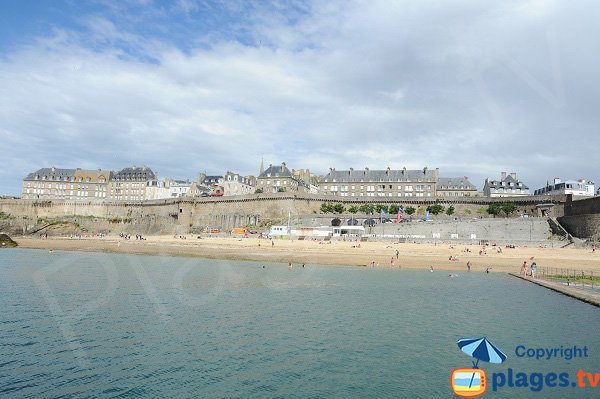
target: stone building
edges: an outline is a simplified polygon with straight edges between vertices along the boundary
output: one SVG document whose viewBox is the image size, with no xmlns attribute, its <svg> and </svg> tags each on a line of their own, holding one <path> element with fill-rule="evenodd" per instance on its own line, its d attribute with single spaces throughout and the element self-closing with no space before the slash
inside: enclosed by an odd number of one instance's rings
<svg viewBox="0 0 600 399">
<path fill-rule="evenodd" d="M 74 176 L 77 169 L 63 169 L 52 167 L 50 168 L 42 168 L 34 172 L 29 174 L 23 179 L 22 194 L 22 199 L 71 199 L 71 192 L 74 191 Z"/>
<path fill-rule="evenodd" d="M 111 172 L 99 169 L 97 170 L 84 170 L 77 168 L 74 174 L 74 183 L 72 184 L 73 188 L 69 193 L 72 199 L 84 200 L 103 199 L 107 199 L 108 185 Z"/>
<path fill-rule="evenodd" d="M 508 174 L 502 171 L 500 180 L 492 180 L 488 178 L 485 180 L 483 192 L 485 196 L 492 197 L 507 197 L 526 196 L 530 195 L 529 188 L 521 181 L 519 181 L 515 172 Z"/>
<path fill-rule="evenodd" d="M 332 168 L 319 184 L 319 192 L 326 195 L 345 197 L 436 197 L 436 189 L 439 178 L 439 169 L 431 170 L 426 167 L 421 170 L 408 170 L 404 168 L 400 170 L 393 170 L 388 167 L 386 170 L 371 170 L 367 168 L 360 170 L 351 169 L 338 171 Z"/>
<path fill-rule="evenodd" d="M 298 191 L 305 192 L 310 192 L 309 186 L 303 181 L 294 176 L 292 172 L 287 167 L 285 161 L 281 165 L 273 166 L 272 164 L 258 176 L 256 186 L 257 189 L 265 193 Z"/>
<path fill-rule="evenodd" d="M 440 177 L 437 183 L 436 192 L 437 196 L 444 197 L 473 197 L 477 195 L 477 190 L 475 186 L 469 181 L 468 177 L 464 176 L 465 177 Z"/>
<path fill-rule="evenodd" d="M 256 188 L 256 178 L 252 176 L 242 176 L 237 173 L 227 171 L 224 176 L 221 184 L 223 188 L 223 195 L 226 196 L 244 195 L 254 193 Z"/>
<path fill-rule="evenodd" d="M 146 191 L 148 184 L 148 182 L 157 179 L 154 173 L 149 167 L 134 167 L 123 168 L 121 171 L 111 173 L 109 183 L 109 192 L 108 197 L 110 200 L 123 201 L 141 201 L 146 199 Z"/>
</svg>

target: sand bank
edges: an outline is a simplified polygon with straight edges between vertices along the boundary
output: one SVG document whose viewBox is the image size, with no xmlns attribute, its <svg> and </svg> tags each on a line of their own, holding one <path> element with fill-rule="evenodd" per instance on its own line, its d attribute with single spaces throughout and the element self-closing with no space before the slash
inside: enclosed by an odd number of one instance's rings
<svg viewBox="0 0 600 399">
<path fill-rule="evenodd" d="M 189 256 L 208 258 L 315 264 L 368 266 L 373 261 L 380 267 L 429 268 L 467 271 L 466 263 L 470 262 L 472 271 L 483 271 L 490 266 L 494 272 L 519 272 L 523 261 L 535 262 L 540 266 L 576 269 L 600 274 L 600 251 L 593 252 L 589 249 L 567 248 L 542 248 L 536 247 L 500 248 L 488 246 L 484 254 L 479 254 L 482 247 L 475 245 L 425 244 L 378 242 L 361 242 L 359 247 L 357 242 L 335 242 L 274 240 L 272 245 L 270 240 L 254 238 L 215 237 L 198 239 L 194 236 L 188 236 L 186 240 L 169 236 L 150 236 L 142 241 L 133 239 L 127 240 L 117 237 L 91 238 L 50 238 L 46 240 L 37 238 L 14 238 L 22 248 L 35 248 L 53 250 L 86 251 L 99 251 L 151 255 Z M 449 260 L 450 256 L 457 257 L 456 261 Z"/>
</svg>

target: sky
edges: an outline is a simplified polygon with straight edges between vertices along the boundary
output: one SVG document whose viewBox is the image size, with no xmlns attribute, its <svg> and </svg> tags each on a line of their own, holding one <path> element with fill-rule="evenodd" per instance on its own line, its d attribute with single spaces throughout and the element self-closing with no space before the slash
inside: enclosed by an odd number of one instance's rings
<svg viewBox="0 0 600 399">
<path fill-rule="evenodd" d="M 326 174 L 330 169 L 439 168 L 443 177 L 467 176 L 481 191 L 485 178 L 499 179 L 501 171 L 513 172 L 533 190 L 556 178 L 598 180 L 600 137 L 600 54 L 598 45 L 600 2 L 523 0 L 490 1 L 432 0 L 305 1 L 295 0 L 189 0 L 169 1 L 147 0 L 0 0 L 0 153 L 5 167 L 0 168 L 0 195 L 20 195 L 23 177 L 42 167 L 120 170 L 129 166 L 150 166 L 162 178 L 195 179 L 198 172 L 214 175 L 228 171 L 257 176 L 262 158 L 264 165 L 286 163 L 290 169 L 309 169 L 316 174 Z"/>
</svg>

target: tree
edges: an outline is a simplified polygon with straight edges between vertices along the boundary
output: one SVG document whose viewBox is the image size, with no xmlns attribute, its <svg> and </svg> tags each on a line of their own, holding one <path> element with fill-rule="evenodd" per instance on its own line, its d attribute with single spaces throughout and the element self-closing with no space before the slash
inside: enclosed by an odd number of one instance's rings
<svg viewBox="0 0 600 399">
<path fill-rule="evenodd" d="M 359 207 L 359 211 L 360 211 L 366 214 L 372 214 L 374 210 L 374 205 L 370 204 L 364 204 Z"/>
<path fill-rule="evenodd" d="M 355 213 L 359 212 L 359 207 L 358 207 L 354 205 L 352 205 L 352 206 L 348 208 L 348 212 L 352 214 L 357 214 Z"/>
<path fill-rule="evenodd" d="M 397 214 L 399 212 L 400 206 L 395 204 L 393 204 L 388 207 L 389 214 Z"/>
<path fill-rule="evenodd" d="M 343 204 L 338 203 L 333 206 L 333 209 L 334 213 L 339 214 L 344 213 L 346 209 L 345 208 L 343 205 Z"/>
<path fill-rule="evenodd" d="M 446 210 L 446 214 L 450 216 L 454 214 L 455 210 L 455 209 L 452 205 Z"/>
<path fill-rule="evenodd" d="M 380 214 L 383 209 L 384 214 L 385 213 L 387 213 L 388 207 L 385 205 L 381 204 L 377 204 L 376 206 L 375 204 L 375 209 L 378 214 Z"/>
<path fill-rule="evenodd" d="M 486 213 L 493 215 L 494 217 L 501 213 L 501 209 L 502 211 L 501 204 L 499 203 L 493 203 L 489 205 L 486 211 L 488 212 Z"/>
<path fill-rule="evenodd" d="M 333 208 L 333 204 L 332 204 L 328 202 L 323 202 L 320 208 L 320 210 L 321 212 L 326 214 L 327 213 L 333 213 L 334 209 Z"/>
<path fill-rule="evenodd" d="M 421 215 L 425 214 L 425 209 L 420 207 L 421 206 L 419 206 L 416 212 L 417 212 L 417 214 Z"/>
<path fill-rule="evenodd" d="M 285 192 L 286 190 L 286 188 L 284 187 L 279 187 L 277 191 L 280 192 Z"/>
<path fill-rule="evenodd" d="M 473 214 L 472 213 L 472 212 L 471 210 L 467 208 L 467 209 L 464 210 L 464 214 L 469 215 Z"/>
<path fill-rule="evenodd" d="M 517 210 L 517 206 L 515 203 L 511 202 L 501 203 L 501 209 L 506 215 L 507 217 L 510 213 L 511 214 Z"/>
<path fill-rule="evenodd" d="M 264 190 L 261 188 L 257 188 L 255 191 L 255 193 L 263 193 Z"/>
<path fill-rule="evenodd" d="M 427 209 L 431 214 L 436 215 L 440 214 L 440 213 L 444 212 L 445 208 L 445 207 L 439 204 L 435 204 L 428 207 L 427 208 Z"/>
<path fill-rule="evenodd" d="M 404 211 L 406 214 L 411 215 L 415 213 L 416 209 L 414 207 L 410 206 L 409 206 L 405 208 Z"/>
</svg>

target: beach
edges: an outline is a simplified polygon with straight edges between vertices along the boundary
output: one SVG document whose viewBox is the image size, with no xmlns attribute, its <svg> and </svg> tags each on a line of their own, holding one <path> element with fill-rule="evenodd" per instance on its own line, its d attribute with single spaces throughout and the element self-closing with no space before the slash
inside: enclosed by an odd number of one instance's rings
<svg viewBox="0 0 600 399">
<path fill-rule="evenodd" d="M 128 239 L 112 236 L 102 237 L 64 238 L 52 237 L 48 239 L 32 238 L 14 238 L 22 248 L 71 251 L 93 251 L 150 255 L 188 256 L 217 259 L 245 260 L 299 264 L 343 265 L 388 268 L 411 268 L 467 271 L 467 262 L 470 262 L 472 272 L 482 272 L 489 268 L 490 272 L 509 272 L 518 273 L 524 261 L 537 263 L 538 267 L 546 267 L 577 270 L 600 275 L 600 251 L 592 252 L 591 248 L 573 248 L 525 247 L 507 248 L 503 247 L 440 243 L 396 243 L 389 241 L 307 241 L 276 239 L 272 241 L 251 236 L 247 238 L 231 237 L 198 237 L 189 235 L 185 239 L 171 236 L 147 236 L 144 240 Z"/>
</svg>

